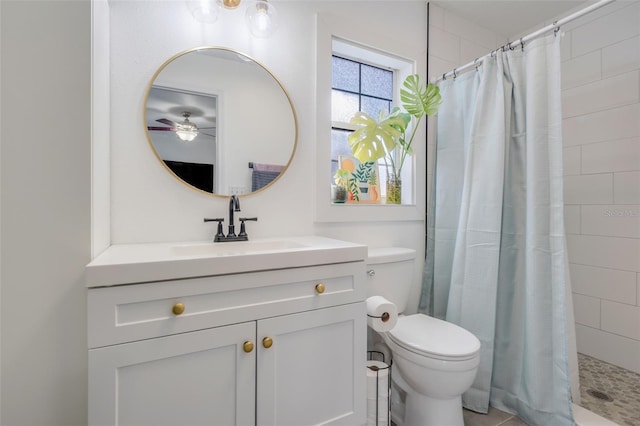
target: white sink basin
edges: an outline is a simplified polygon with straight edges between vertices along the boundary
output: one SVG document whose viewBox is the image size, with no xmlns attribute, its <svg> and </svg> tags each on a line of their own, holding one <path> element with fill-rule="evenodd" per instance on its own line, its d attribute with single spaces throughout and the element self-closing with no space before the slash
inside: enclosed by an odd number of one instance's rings
<svg viewBox="0 0 640 426">
<path fill-rule="evenodd" d="M 364 261 L 367 255 L 367 249 L 365 245 L 316 236 L 298 236 L 294 237 L 257 238 L 249 241 L 216 243 L 205 241 L 193 241 L 112 245 L 90 263 L 84 272 L 88 287 L 110 286 L 114 285 L 171 280 L 297 267 L 324 265 L 355 261 Z"/>
<path fill-rule="evenodd" d="M 307 245 L 292 241 L 284 240 L 272 240 L 268 241 L 250 241 L 232 242 L 210 243 L 183 244 L 174 246 L 171 249 L 173 253 L 179 256 L 231 256 L 256 253 L 275 252 L 284 250 L 299 249 L 309 247 Z"/>
</svg>

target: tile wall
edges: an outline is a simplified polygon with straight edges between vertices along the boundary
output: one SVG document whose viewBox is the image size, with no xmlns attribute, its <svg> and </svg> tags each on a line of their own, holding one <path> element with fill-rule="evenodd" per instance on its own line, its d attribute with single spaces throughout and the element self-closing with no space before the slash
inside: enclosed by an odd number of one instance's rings
<svg viewBox="0 0 640 426">
<path fill-rule="evenodd" d="M 640 373 L 640 2 L 618 2 L 615 8 L 608 6 L 591 16 L 587 15 L 567 28 L 563 42 L 563 68 L 562 80 L 565 193 L 565 218 L 576 321 L 578 351 Z"/>
<path fill-rule="evenodd" d="M 575 311 L 578 351 L 640 373 L 640 1 L 622 0 L 582 18 L 562 29 L 565 33 L 562 45 L 563 122 L 565 191 L 565 218 Z M 507 39 L 430 3 L 429 77 L 434 77 L 472 60 L 505 43 Z M 430 126 L 428 179 L 432 183 L 433 135 L 435 126 Z M 513 41 L 524 34 L 512 36 Z M 549 23 L 541 23 L 535 30 Z"/>
</svg>

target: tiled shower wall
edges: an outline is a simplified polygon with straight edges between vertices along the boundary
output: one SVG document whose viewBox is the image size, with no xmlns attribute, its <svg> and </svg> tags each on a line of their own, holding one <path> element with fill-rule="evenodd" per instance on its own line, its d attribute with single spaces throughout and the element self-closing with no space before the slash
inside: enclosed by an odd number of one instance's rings
<svg viewBox="0 0 640 426">
<path fill-rule="evenodd" d="M 576 322 L 578 351 L 640 373 L 640 1 L 616 3 L 614 9 L 608 6 L 591 16 L 587 15 L 568 27 L 563 42 L 562 78 L 565 208 L 565 218 Z"/>
<path fill-rule="evenodd" d="M 565 194 L 565 217 L 574 302 L 578 351 L 640 373 L 640 0 L 617 2 L 567 25 L 562 45 L 562 66 Z M 430 3 L 429 77 L 434 77 L 483 55 L 508 40 Z M 435 125 L 429 127 L 429 160 L 428 180 L 432 183 L 433 135 Z M 532 31 L 549 23 L 542 23 Z M 510 38 L 516 40 L 521 34 Z"/>
</svg>

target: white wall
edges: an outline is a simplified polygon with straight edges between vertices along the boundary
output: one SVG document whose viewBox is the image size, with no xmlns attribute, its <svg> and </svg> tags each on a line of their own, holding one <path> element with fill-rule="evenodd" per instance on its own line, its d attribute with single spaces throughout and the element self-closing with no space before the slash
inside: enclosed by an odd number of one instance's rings
<svg viewBox="0 0 640 426">
<path fill-rule="evenodd" d="M 90 38 L 90 3 L 77 1 L 4 1 L 0 2 L 2 67 L 1 80 L 1 197 L 1 325 L 2 349 L 1 381 L 2 399 L 0 424 L 9 426 L 66 425 L 72 426 L 86 424 L 86 296 L 82 278 L 84 266 L 90 259 Z"/>
<path fill-rule="evenodd" d="M 565 206 L 565 218 L 576 321 L 578 351 L 640 373 L 640 2 L 632 1 L 608 6 L 567 26 L 563 46 L 563 119 Z"/>
</svg>

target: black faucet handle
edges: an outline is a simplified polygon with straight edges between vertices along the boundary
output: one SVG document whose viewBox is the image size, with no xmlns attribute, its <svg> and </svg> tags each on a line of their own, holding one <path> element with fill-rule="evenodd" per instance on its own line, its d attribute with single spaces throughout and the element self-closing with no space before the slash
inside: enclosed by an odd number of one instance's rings
<svg viewBox="0 0 640 426">
<path fill-rule="evenodd" d="M 214 242 L 220 241 L 221 238 L 224 238 L 224 236 L 222 224 L 224 220 L 224 218 L 204 218 L 204 222 L 218 222 L 217 230 L 216 234 L 214 238 Z"/>
<path fill-rule="evenodd" d="M 245 225 L 245 221 L 257 221 L 258 219 L 257 217 L 245 218 L 240 217 L 239 220 L 241 223 L 240 227 L 240 231 L 238 235 L 238 237 L 247 237 L 247 235 Z"/>
</svg>

